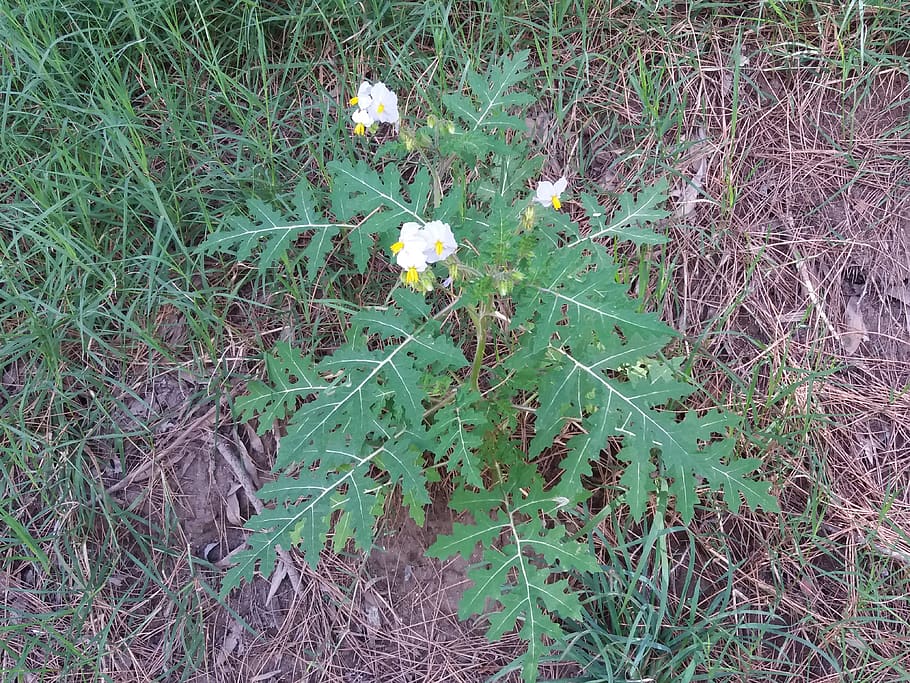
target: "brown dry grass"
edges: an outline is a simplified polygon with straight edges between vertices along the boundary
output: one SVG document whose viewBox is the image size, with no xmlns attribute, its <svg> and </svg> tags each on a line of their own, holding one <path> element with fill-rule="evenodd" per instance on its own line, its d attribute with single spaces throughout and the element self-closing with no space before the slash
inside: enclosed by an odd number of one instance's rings
<svg viewBox="0 0 910 683">
<path fill-rule="evenodd" d="M 695 209 L 672 224 L 672 243 L 663 257 L 675 263 L 670 294 L 660 302 L 665 319 L 685 333 L 698 359 L 695 375 L 715 396 L 726 396 L 734 408 L 746 398 L 749 420 L 764 437 L 754 453 L 776 468 L 784 520 L 748 515 L 702 520 L 707 530 L 720 524 L 738 545 L 734 553 L 745 561 L 737 574 L 737 589 L 755 605 L 776 605 L 797 634 L 820 646 L 848 646 L 844 663 L 857 679 L 890 681 L 893 673 L 878 670 L 861 652 L 869 647 L 883 658 L 910 661 L 910 601 L 902 594 L 910 575 L 910 498 L 907 459 L 910 449 L 910 306 L 893 293 L 910 282 L 910 148 L 906 124 L 910 117 L 910 85 L 906 74 L 893 69 L 847 78 L 816 66 L 795 69 L 776 56 L 766 36 L 751 38 L 741 51 L 748 56 L 734 90 L 732 41 L 718 35 L 698 58 L 697 68 L 683 66 L 665 76 L 688 102 L 674 135 L 705 139 L 674 158 L 681 185 L 701 168 L 706 173 Z M 659 140 L 632 139 L 608 151 L 614 160 L 608 182 L 616 184 L 647 171 L 644 160 L 659 156 Z M 621 81 L 603 106 L 609 114 L 634 124 L 642 118 L 642 109 L 628 97 L 634 87 Z M 843 334 L 853 328 L 845 312 L 850 296 L 859 297 L 867 337 L 856 351 L 846 349 Z M 869 591 L 867 571 L 889 572 L 896 595 Z M 666 58 L 666 44 L 645 39 L 644 56 Z M 803 674 L 814 680 L 830 680 L 808 665 Z M 817 528 L 811 528 L 812 506 L 820 506 Z M 717 572 L 704 563 L 705 579 Z"/>
<path fill-rule="evenodd" d="M 742 411 L 758 436 L 743 447 L 775 470 L 784 517 L 710 514 L 695 524 L 708 539 L 718 528 L 726 533 L 742 566 L 736 573 L 736 588 L 753 606 L 776 609 L 791 626 L 791 634 L 834 651 L 856 680 L 891 681 L 895 674 L 868 654 L 910 665 L 910 602 L 905 595 L 910 576 L 910 399 L 910 129 L 910 82 L 904 69 L 884 68 L 849 75 L 837 70 L 839 42 L 833 8 L 807 31 L 818 41 L 800 58 L 793 58 L 794 33 L 777 26 L 738 38 L 734 22 L 701 42 L 688 21 L 680 20 L 667 30 L 676 43 L 631 26 L 588 48 L 601 55 L 618 55 L 631 42 L 660 76 L 655 88 L 673 92 L 675 99 L 659 101 L 672 121 L 665 135 L 653 134 L 655 120 L 636 95 L 635 66 L 603 79 L 597 98 L 576 103 L 566 114 L 566 129 L 552 132 L 551 143 L 565 133 L 569 145 L 550 147 L 549 174 L 557 177 L 568 167 L 609 192 L 671 170 L 681 194 L 689 180 L 704 174 L 689 213 L 681 209 L 670 227 L 672 241 L 655 265 L 672 264 L 672 287 L 656 302 L 666 320 L 686 335 L 685 350 L 696 355 L 695 376 L 710 393 Z M 782 672 L 815 680 L 838 680 L 797 651 L 791 658 L 802 665 Z M 728 569 L 711 565 L 717 553 L 703 543 L 701 568 L 707 584 Z M 852 302 L 863 315 L 862 343 L 854 350 L 849 333 L 857 330 L 847 306 Z M 609 145 L 600 141 L 604 121 L 623 121 Z"/>
</svg>

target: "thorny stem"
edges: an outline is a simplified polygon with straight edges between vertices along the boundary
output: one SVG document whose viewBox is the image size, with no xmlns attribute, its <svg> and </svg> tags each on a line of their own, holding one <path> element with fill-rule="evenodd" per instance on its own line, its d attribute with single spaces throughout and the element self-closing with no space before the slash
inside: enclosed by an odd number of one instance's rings
<svg viewBox="0 0 910 683">
<path fill-rule="evenodd" d="M 470 378 L 471 386 L 480 393 L 479 378 L 485 353 L 486 339 L 486 314 L 484 305 L 480 304 L 476 310 L 469 307 L 467 310 L 476 330 L 477 340 Z"/>
<path fill-rule="evenodd" d="M 447 169 L 448 165 L 444 159 L 440 164 L 438 169 L 431 161 L 423 149 L 418 148 L 419 155 L 424 163 L 424 167 L 430 170 L 432 177 L 432 186 L 433 206 L 437 209 L 440 205 L 443 197 L 442 176 Z"/>
</svg>

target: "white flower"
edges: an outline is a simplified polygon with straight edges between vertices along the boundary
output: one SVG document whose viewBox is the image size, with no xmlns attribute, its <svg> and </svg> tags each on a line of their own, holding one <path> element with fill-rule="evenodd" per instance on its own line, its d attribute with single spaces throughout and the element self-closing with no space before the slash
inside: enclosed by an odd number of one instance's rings
<svg viewBox="0 0 910 683">
<path fill-rule="evenodd" d="M 357 135 L 365 135 L 366 129 L 373 125 L 374 121 L 367 110 L 359 109 L 352 114 L 352 119 L 355 123 L 354 132 Z"/>
<path fill-rule="evenodd" d="M 407 285 L 416 285 L 419 281 L 419 274 L 423 272 L 427 269 L 427 262 L 420 242 L 414 242 L 406 243 L 404 247 L 398 250 L 396 254 L 396 262 L 398 266 L 402 268 L 405 274 L 404 279 Z"/>
<path fill-rule="evenodd" d="M 427 263 L 433 263 L 445 259 L 457 250 L 457 244 L 449 224 L 436 220 L 426 224 L 423 229 L 424 249 L 424 253 Z"/>
<path fill-rule="evenodd" d="M 405 222 L 401 228 L 398 241 L 391 245 L 391 251 L 395 256 L 403 249 L 409 246 L 422 251 L 425 245 L 421 226 L 415 222 Z"/>
<path fill-rule="evenodd" d="M 387 123 L 397 124 L 399 120 L 398 101 L 397 95 L 386 87 L 382 82 L 377 82 L 371 88 L 369 94 L 370 104 L 366 107 L 374 120 Z"/>
<path fill-rule="evenodd" d="M 360 85 L 356 96 L 352 97 L 349 101 L 350 106 L 358 106 L 362 109 L 366 109 L 371 106 L 372 100 L 371 93 L 373 86 L 367 81 L 363 81 Z"/>
<path fill-rule="evenodd" d="M 567 186 L 567 179 L 563 176 L 554 183 L 547 181 L 542 181 L 538 183 L 535 200 L 543 206 L 551 206 L 558 211 L 561 206 L 560 196 L 565 190 Z"/>
</svg>

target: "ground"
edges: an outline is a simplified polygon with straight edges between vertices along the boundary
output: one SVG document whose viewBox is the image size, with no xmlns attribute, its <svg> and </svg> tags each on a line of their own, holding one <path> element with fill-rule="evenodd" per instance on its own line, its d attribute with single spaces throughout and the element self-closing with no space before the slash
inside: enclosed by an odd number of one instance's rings
<svg viewBox="0 0 910 683">
<path fill-rule="evenodd" d="M 671 536 L 673 604 L 694 599 L 686 573 L 690 566 L 705 583 L 699 606 L 722 594 L 775 615 L 794 639 L 762 643 L 781 668 L 766 680 L 901 681 L 910 663 L 910 395 L 910 82 L 907 71 L 882 58 L 880 67 L 835 69 L 825 60 L 844 46 L 826 14 L 815 44 L 802 47 L 781 28 L 710 33 L 696 53 L 685 54 L 678 39 L 655 37 L 632 21 L 628 33 L 600 37 L 600 59 L 624 41 L 636 41 L 640 63 L 605 79 L 593 53 L 569 40 L 549 49 L 564 50 L 564 80 L 604 79 L 587 97 L 561 103 L 553 86 L 526 119 L 549 177 L 568 176 L 571 188 L 597 191 L 607 204 L 619 190 L 669 176 L 673 184 L 668 247 L 640 254 L 618 252 L 638 274 L 637 258 L 650 259 L 651 277 L 631 284 L 681 335 L 676 350 L 703 391 L 703 404 L 721 403 L 746 418 L 742 452 L 763 459 L 782 507 L 781 516 L 704 508 L 693 523 L 694 544 Z M 109 393 L 108 412 L 84 428 L 90 466 L 91 496 L 62 497 L 55 507 L 26 485 L 3 484 L 0 494 L 24 488 L 15 517 L 34 526 L 45 563 L 24 562 L 10 545 L 0 571 L 1 670 L 22 681 L 65 680 L 355 683 L 484 682 L 508 665 L 523 648 L 514 635 L 491 644 L 476 620 L 459 620 L 457 606 L 469 562 L 425 559 L 424 550 L 453 523 L 443 485 L 420 528 L 391 501 L 371 553 L 326 552 L 316 569 L 291 552 L 292 570 L 257 579 L 219 601 L 220 576 L 245 537 L 243 525 L 256 509 L 255 490 L 270 478 L 281 425 L 263 434 L 231 414 L 231 398 L 244 392 L 243 382 L 220 378 L 261 373 L 254 343 L 275 320 L 245 324 L 256 306 L 286 310 L 261 292 L 243 290 L 240 299 L 257 304 L 226 317 L 237 333 L 199 373 L 191 323 L 175 306 L 144 313 L 159 347 L 136 352 L 128 384 L 95 388 Z M 30 364 L 0 360 L 0 408 L 28 384 Z M 543 680 L 586 675 L 575 663 L 552 662 L 540 669 Z M 907 43 L 868 36 L 885 55 L 904 56 Z M 608 544 L 630 529 L 603 523 L 599 543 Z M 694 18 L 673 14 L 671 36 L 684 35 Z M 56 528 L 81 524 L 63 547 L 53 539 Z M 49 468 L 62 467 L 68 456 L 64 440 Z M 752 681 L 746 668 L 722 680 Z M 567 195 L 564 210 L 579 215 L 577 203 Z M 856 677 L 840 678 L 832 658 Z M 661 78 L 645 83 L 645 63 Z M 50 566 L 59 561 L 63 578 L 51 578 Z M 521 680 L 514 670 L 495 680 Z"/>
</svg>

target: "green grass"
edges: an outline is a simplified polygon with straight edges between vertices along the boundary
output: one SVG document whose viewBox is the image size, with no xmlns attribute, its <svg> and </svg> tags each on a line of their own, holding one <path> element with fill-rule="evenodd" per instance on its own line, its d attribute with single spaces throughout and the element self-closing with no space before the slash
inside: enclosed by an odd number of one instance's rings
<svg viewBox="0 0 910 683">
<path fill-rule="evenodd" d="M 0 582 L 4 604 L 0 651 L 3 680 L 112 680 L 114 657 L 130 650 L 166 652 L 166 663 L 153 680 L 186 680 L 213 654 L 204 618 L 217 577 L 178 543 L 176 512 L 166 497 L 151 520 L 141 506 L 121 504 L 105 493 L 115 467 L 127 472 L 166 443 L 154 423 L 124 423 L 125 406 L 149 401 L 148 385 L 177 369 L 198 381 L 197 402 L 234 394 L 238 381 L 256 372 L 258 354 L 283 334 L 318 351 L 339 339 L 345 307 L 383 299 L 383 280 L 357 277 L 338 253 L 313 292 L 301 290 L 295 261 L 261 279 L 246 263 L 200 258 L 194 246 L 252 196 L 285 204 L 299 176 L 325 189 L 324 164 L 334 158 L 371 153 L 351 143 L 343 103 L 362 76 L 382 79 L 400 91 L 407 116 L 426 115 L 441 92 L 461 86 L 465 65 L 528 46 L 540 69 L 535 86 L 552 115 L 558 133 L 547 143 L 552 167 L 569 169 L 580 191 L 590 170 L 606 156 L 620 187 L 667 172 L 685 178 L 678 162 L 691 146 L 692 121 L 708 111 L 696 97 L 700 63 L 719 49 L 730 58 L 734 94 L 726 101 L 731 150 L 750 144 L 739 127 L 739 82 L 760 90 L 733 55 L 763 58 L 786 79 L 831 78 L 843 85 L 842 112 L 851 113 L 873 93 L 875 75 L 907 72 L 910 19 L 900 0 L 861 3 L 783 2 L 637 2 L 305 2 L 297 5 L 211 0 L 205 3 L 42 0 L 29 3 L 0 0 L 0 515 Z M 675 556 L 668 539 L 687 536 L 682 530 L 653 528 L 636 537 L 600 538 L 610 570 L 591 590 L 590 611 L 564 655 L 587 664 L 596 681 L 648 675 L 657 680 L 727 680 L 720 675 L 761 654 L 779 673 L 761 680 L 811 680 L 796 654 L 815 653 L 832 668 L 854 666 L 857 681 L 908 679 L 907 664 L 868 641 L 868 633 L 908 634 L 903 598 L 910 578 L 899 563 L 826 537 L 827 485 L 822 477 L 779 524 L 780 566 L 851 593 L 855 614 L 812 624 L 812 610 L 797 621 L 780 600 L 792 586 L 778 567 L 777 596 L 758 608 L 734 598 L 737 560 L 704 591 L 691 538 Z M 756 391 L 758 379 L 731 392 L 729 400 L 768 428 L 769 469 L 792 477 L 791 462 L 823 458 L 804 443 L 814 421 L 794 415 L 792 377 L 779 365 L 767 368 L 775 391 Z M 666 263 L 680 257 L 652 254 L 663 274 L 638 292 L 645 306 L 675 295 Z M 167 307 L 185 321 L 186 339 L 175 344 L 163 339 L 157 316 Z M 738 201 L 733 181 L 718 201 L 730 213 Z M 910 134 L 910 122 L 896 123 L 886 136 L 898 141 Z M 673 595 L 702 591 L 702 599 L 674 600 Z M 719 534 L 711 542 L 721 551 L 730 544 Z M 639 254 L 628 255 L 630 270 L 640 269 Z M 787 547 L 806 550 L 795 558 L 784 556 Z M 720 238 L 706 233 L 703 250 Z M 669 583 L 682 570 L 682 586 Z"/>
</svg>

